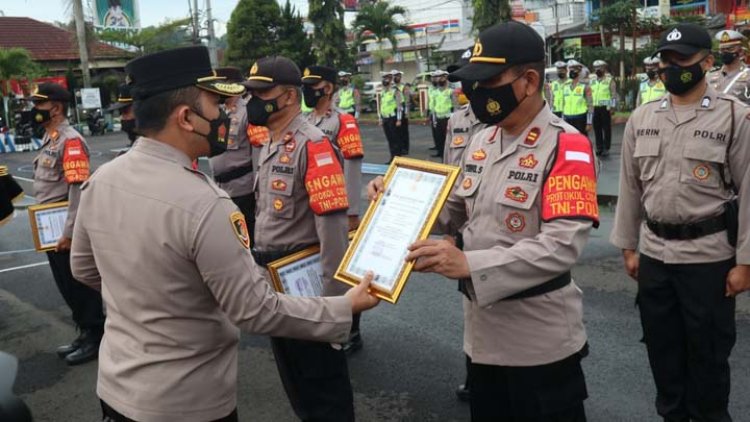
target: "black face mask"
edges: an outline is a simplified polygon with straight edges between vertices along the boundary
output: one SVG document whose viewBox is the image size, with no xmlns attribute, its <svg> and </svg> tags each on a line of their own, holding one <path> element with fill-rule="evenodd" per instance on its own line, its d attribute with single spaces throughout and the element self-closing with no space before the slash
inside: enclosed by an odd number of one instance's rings
<svg viewBox="0 0 750 422">
<path fill-rule="evenodd" d="M 475 83 L 476 82 L 462 80 L 461 83 L 461 88 L 464 95 L 471 101 L 475 88 L 474 89 Z"/>
<path fill-rule="evenodd" d="M 736 59 L 737 59 L 738 55 L 737 53 L 727 52 L 723 52 L 725 53 L 721 53 L 721 59 L 723 64 L 728 65 L 732 64 Z"/>
<path fill-rule="evenodd" d="M 649 80 L 653 80 L 657 75 L 657 72 L 654 70 L 647 70 L 646 73 Z"/>
<path fill-rule="evenodd" d="M 121 121 L 121 130 L 127 133 L 129 139 L 132 143 L 138 136 L 135 130 L 136 123 L 134 119 L 126 119 Z"/>
<path fill-rule="evenodd" d="M 303 90 L 303 99 L 306 106 L 310 108 L 315 108 L 319 101 L 326 95 L 324 89 L 325 88 L 315 89 L 308 85 L 303 85 L 302 92 Z"/>
<path fill-rule="evenodd" d="M 559 79 L 565 79 L 567 76 L 568 75 L 564 72 L 558 72 L 557 75 Z"/>
<path fill-rule="evenodd" d="M 596 70 L 595 73 L 597 76 L 598 77 L 600 78 L 604 76 L 604 71 L 602 70 Z"/>
<path fill-rule="evenodd" d="M 571 70 L 568 74 L 571 79 L 575 79 L 579 74 L 579 72 L 578 71 Z"/>
<path fill-rule="evenodd" d="M 219 117 L 215 119 L 208 119 L 201 114 L 194 110 L 192 110 L 196 115 L 210 124 L 210 130 L 208 134 L 201 133 L 194 130 L 193 132 L 206 138 L 210 147 L 209 157 L 214 157 L 226 151 L 227 147 L 227 142 L 230 124 L 230 119 L 223 109 L 221 109 Z"/>
<path fill-rule="evenodd" d="M 40 110 L 35 107 L 31 109 L 32 114 L 32 118 L 31 122 L 33 127 L 40 127 L 51 120 L 50 110 Z"/>
<path fill-rule="evenodd" d="M 438 86 L 438 82 L 436 81 L 432 81 L 432 83 L 433 87 L 437 87 Z"/>
<path fill-rule="evenodd" d="M 701 65 L 702 60 L 690 66 L 684 67 L 672 64 L 664 68 L 659 68 L 659 73 L 663 81 L 668 92 L 679 96 L 689 91 L 703 80 L 705 75 Z"/>
<path fill-rule="evenodd" d="M 248 120 L 248 123 L 257 126 L 266 126 L 269 119 L 272 114 L 280 110 L 276 101 L 284 94 L 281 94 L 275 98 L 267 100 L 263 100 L 257 96 L 253 95 L 248 102 L 246 107 Z"/>
<path fill-rule="evenodd" d="M 512 85 L 518 77 L 514 81 L 494 88 L 486 88 L 479 86 L 476 87 L 470 99 L 472 110 L 479 121 L 488 125 L 496 125 L 506 119 L 518 106 L 526 97 L 520 101 L 515 96 Z"/>
<path fill-rule="evenodd" d="M 390 85 L 391 81 L 389 80 L 387 80 L 383 79 L 382 81 L 382 85 L 386 86 Z"/>
<path fill-rule="evenodd" d="M 393 81 L 394 83 L 399 84 L 401 81 L 401 77 L 399 76 L 400 77 L 395 77 Z"/>
</svg>

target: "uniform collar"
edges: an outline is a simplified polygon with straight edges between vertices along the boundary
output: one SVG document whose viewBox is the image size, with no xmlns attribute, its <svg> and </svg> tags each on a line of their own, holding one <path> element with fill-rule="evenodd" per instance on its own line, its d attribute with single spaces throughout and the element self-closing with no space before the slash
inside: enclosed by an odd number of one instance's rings
<svg viewBox="0 0 750 422">
<path fill-rule="evenodd" d="M 541 110 L 527 126 L 520 133 L 518 137 L 495 161 L 502 159 L 516 152 L 519 146 L 528 149 L 535 149 L 541 141 L 541 137 L 547 131 L 551 130 L 550 126 L 550 122 L 559 121 L 560 119 L 550 111 L 548 106 L 545 103 Z M 501 136 L 499 129 L 494 136 L 500 142 Z"/>
<path fill-rule="evenodd" d="M 305 117 L 301 112 L 293 119 L 281 133 L 284 134 L 280 140 L 276 140 L 272 139 L 269 145 L 279 143 L 284 144 L 292 140 L 294 135 L 306 121 Z"/>
<path fill-rule="evenodd" d="M 65 119 L 55 127 L 45 133 L 48 135 L 48 140 L 53 141 L 57 141 L 63 131 L 69 127 L 69 123 L 67 119 Z"/>
<path fill-rule="evenodd" d="M 694 106 L 694 111 L 682 124 L 686 123 L 694 118 L 697 113 L 714 109 L 716 105 L 718 93 L 713 87 L 706 83 L 707 88 L 704 94 L 698 102 Z M 667 93 L 664 98 L 658 101 L 658 107 L 656 112 L 665 114 L 661 117 L 664 117 L 674 124 L 679 124 L 673 111 L 672 98 L 672 93 Z"/>
<path fill-rule="evenodd" d="M 172 146 L 154 139 L 143 137 L 139 137 L 133 146 L 132 149 L 138 152 L 176 163 L 186 168 L 192 169 L 192 163 L 189 157 L 183 152 Z"/>
</svg>

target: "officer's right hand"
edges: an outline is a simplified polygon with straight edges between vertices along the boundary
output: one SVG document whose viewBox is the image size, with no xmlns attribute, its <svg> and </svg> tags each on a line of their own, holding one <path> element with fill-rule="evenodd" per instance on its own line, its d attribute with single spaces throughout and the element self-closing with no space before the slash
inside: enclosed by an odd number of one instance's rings
<svg viewBox="0 0 750 422">
<path fill-rule="evenodd" d="M 370 201 L 372 201 L 376 199 L 378 195 L 384 191 L 384 180 L 383 176 L 378 176 L 367 184 L 367 196 Z"/>
<path fill-rule="evenodd" d="M 636 250 L 624 249 L 623 254 L 625 270 L 630 277 L 637 281 L 638 277 L 639 265 L 639 258 Z"/>
<path fill-rule="evenodd" d="M 370 293 L 369 290 L 370 284 L 374 276 L 373 272 L 368 271 L 362 281 L 356 286 L 346 292 L 345 296 L 349 298 L 352 304 L 352 313 L 356 314 L 374 307 L 380 302 L 380 299 Z"/>
</svg>

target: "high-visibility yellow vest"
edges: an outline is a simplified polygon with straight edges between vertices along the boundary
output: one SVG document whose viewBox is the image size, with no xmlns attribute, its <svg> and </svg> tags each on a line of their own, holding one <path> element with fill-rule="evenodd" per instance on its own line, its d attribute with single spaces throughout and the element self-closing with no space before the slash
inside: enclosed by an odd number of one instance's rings
<svg viewBox="0 0 750 422">
<path fill-rule="evenodd" d="M 564 89 L 565 85 L 569 85 L 571 80 L 567 79 L 564 81 L 556 80 L 551 82 L 550 87 L 553 97 L 553 111 L 558 113 L 563 111 L 563 105 Z"/>
<path fill-rule="evenodd" d="M 301 102 L 301 112 L 304 113 L 308 113 L 312 111 L 313 109 L 309 107 L 307 107 L 303 99 Z"/>
<path fill-rule="evenodd" d="M 401 100 L 402 104 L 405 104 L 406 102 L 406 97 L 404 94 L 405 85 L 401 84 L 400 84 L 396 86 L 397 88 L 401 93 Z"/>
<path fill-rule="evenodd" d="M 590 83 L 592 99 L 594 106 L 610 106 L 612 98 L 611 91 L 611 83 L 612 79 L 611 76 L 606 76 L 600 80 L 598 78 Z"/>
<path fill-rule="evenodd" d="M 349 87 L 347 88 L 343 88 L 339 90 L 339 100 L 338 107 L 349 113 L 354 112 L 354 106 L 355 104 L 353 92 L 354 92 L 353 88 Z"/>
<path fill-rule="evenodd" d="M 666 90 L 664 85 L 662 81 L 659 80 L 658 79 L 654 85 L 650 85 L 648 81 L 642 82 L 640 86 L 640 96 L 641 104 L 658 99 L 662 97 L 666 94 Z"/>
<path fill-rule="evenodd" d="M 381 117 L 386 118 L 396 116 L 397 106 L 395 95 L 395 91 L 393 88 L 389 88 L 382 92 L 380 102 L 380 111 Z"/>
<path fill-rule="evenodd" d="M 585 114 L 588 112 L 588 108 L 586 100 L 586 95 L 585 93 L 586 85 L 579 82 L 574 88 L 572 83 L 564 85 L 563 95 L 564 101 L 563 110 L 563 114 L 567 116 L 575 116 Z"/>
<path fill-rule="evenodd" d="M 453 102 L 452 104 L 452 89 L 448 88 L 442 89 L 435 89 L 434 93 L 433 112 L 437 118 L 449 118 L 452 111 Z"/>
</svg>

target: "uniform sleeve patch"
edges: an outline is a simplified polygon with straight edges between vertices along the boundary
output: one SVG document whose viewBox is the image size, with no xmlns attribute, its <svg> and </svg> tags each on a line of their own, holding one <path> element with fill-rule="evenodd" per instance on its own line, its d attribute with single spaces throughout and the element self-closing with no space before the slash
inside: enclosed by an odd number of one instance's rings
<svg viewBox="0 0 750 422">
<path fill-rule="evenodd" d="M 347 210 L 349 206 L 344 176 L 342 167 L 337 158 L 331 142 L 325 137 L 322 142 L 307 141 L 307 170 L 305 176 L 305 186 L 308 193 L 310 207 L 316 215 L 322 215 L 339 211 Z"/>
<path fill-rule="evenodd" d="M 599 212 L 597 198 L 597 191 L 596 170 L 592 159 L 593 153 L 590 141 L 585 136 L 578 134 L 562 133 L 559 138 L 557 149 L 557 158 L 553 167 L 544 184 L 542 203 L 542 219 L 546 222 L 559 218 L 586 219 L 594 221 L 594 227 L 598 227 L 599 221 Z"/>
<path fill-rule="evenodd" d="M 81 138 L 74 138 L 65 141 L 63 156 L 63 168 L 65 181 L 70 184 L 83 183 L 89 178 L 90 173 L 89 160 Z"/>
<path fill-rule="evenodd" d="M 250 237 L 244 215 L 240 211 L 235 211 L 230 214 L 230 220 L 233 229 L 240 243 L 245 249 L 249 249 L 250 245 Z"/>
<path fill-rule="evenodd" d="M 363 148 L 360 131 L 354 117 L 348 114 L 342 113 L 339 118 L 341 128 L 338 135 L 337 143 L 342 154 L 345 159 L 351 159 L 363 157 Z"/>
</svg>

